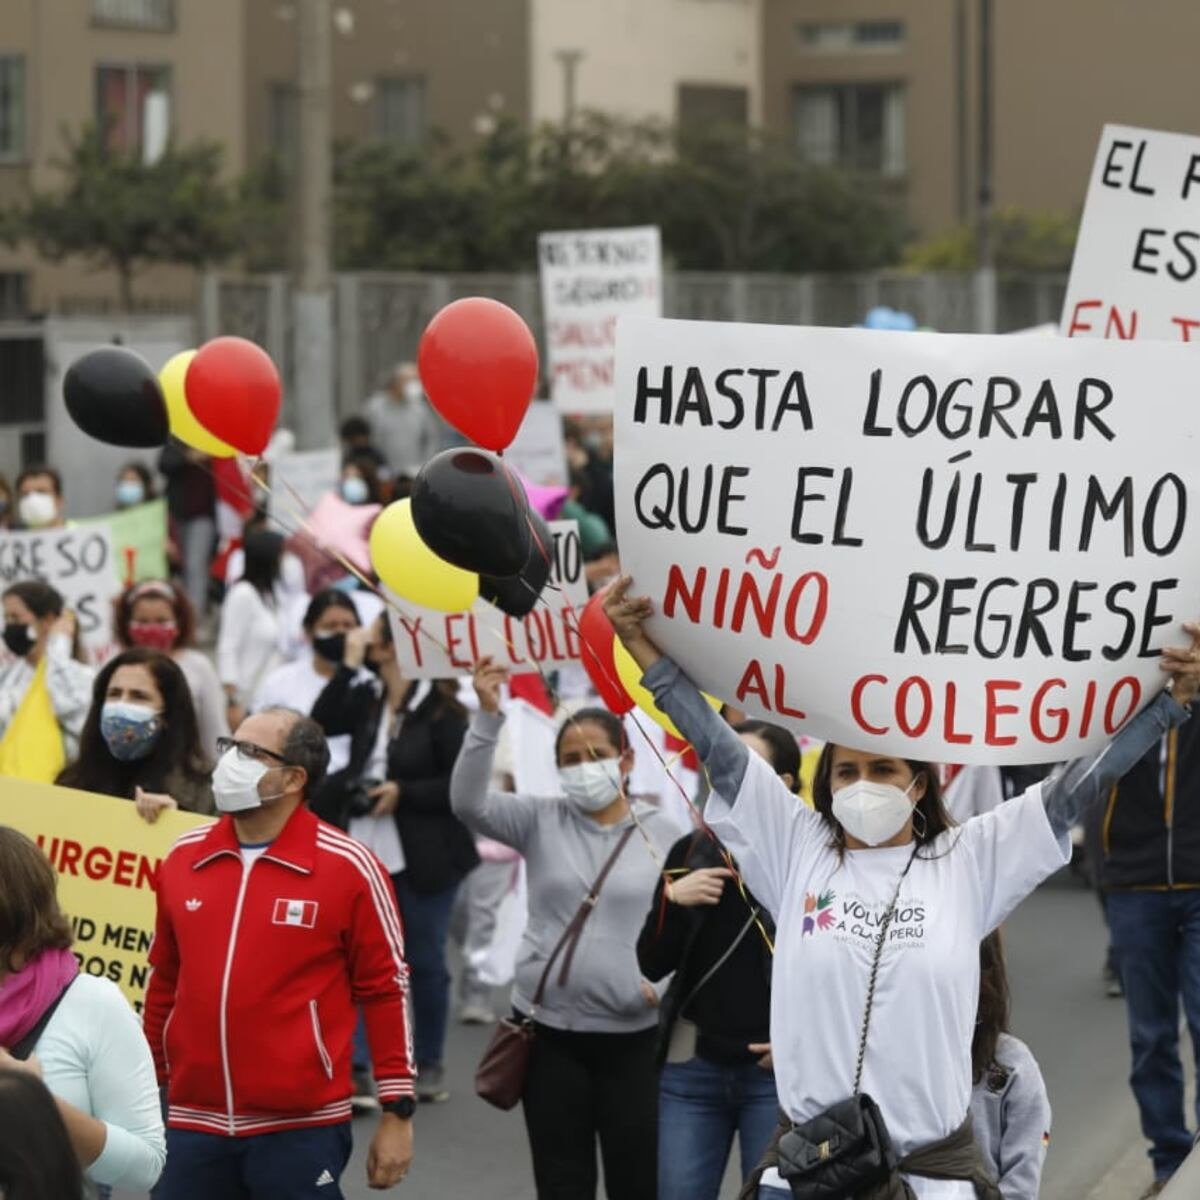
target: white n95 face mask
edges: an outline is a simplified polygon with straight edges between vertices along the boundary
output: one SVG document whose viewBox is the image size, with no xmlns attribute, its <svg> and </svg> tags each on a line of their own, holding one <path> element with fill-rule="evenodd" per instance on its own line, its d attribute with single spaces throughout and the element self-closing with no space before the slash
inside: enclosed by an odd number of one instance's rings
<svg viewBox="0 0 1200 1200">
<path fill-rule="evenodd" d="M 894 785 L 861 780 L 836 790 L 832 796 L 832 811 L 835 818 L 845 831 L 860 842 L 873 847 L 883 844 L 900 832 L 913 813 L 914 806 L 908 795 L 915 783 L 915 778 L 906 790 Z"/>
<path fill-rule="evenodd" d="M 219 760 L 213 773 L 212 784 L 214 799 L 217 809 L 225 814 L 249 811 L 261 807 L 266 800 L 278 799 L 282 793 L 267 798 L 260 795 L 258 785 L 270 768 L 265 763 L 242 757 L 236 748 L 227 751 Z"/>
<path fill-rule="evenodd" d="M 618 759 L 598 759 L 559 769 L 560 784 L 569 802 L 581 811 L 587 813 L 595 813 L 603 810 L 613 803 L 620 793 L 621 779 Z"/>
<path fill-rule="evenodd" d="M 44 492 L 30 492 L 21 498 L 18 504 L 18 514 L 22 523 L 29 528 L 41 528 L 52 524 L 58 516 L 58 506 L 54 496 Z"/>
</svg>

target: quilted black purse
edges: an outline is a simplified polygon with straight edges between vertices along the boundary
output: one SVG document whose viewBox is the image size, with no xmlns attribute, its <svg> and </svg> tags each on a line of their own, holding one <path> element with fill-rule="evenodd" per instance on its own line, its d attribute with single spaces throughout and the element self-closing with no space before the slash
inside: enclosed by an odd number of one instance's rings
<svg viewBox="0 0 1200 1200">
<path fill-rule="evenodd" d="M 883 919 L 873 957 L 852 1095 L 785 1133 L 778 1143 L 778 1171 L 798 1200 L 844 1200 L 870 1187 L 886 1182 L 896 1170 L 899 1162 L 879 1107 L 870 1096 L 860 1091 L 870 1018 L 883 947 L 898 904 L 900 889 L 916 855 L 914 846 Z"/>
</svg>

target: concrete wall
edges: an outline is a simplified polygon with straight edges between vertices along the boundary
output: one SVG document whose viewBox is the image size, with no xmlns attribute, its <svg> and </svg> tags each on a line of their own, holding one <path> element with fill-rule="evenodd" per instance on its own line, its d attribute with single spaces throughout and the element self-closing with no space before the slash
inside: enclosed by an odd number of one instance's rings
<svg viewBox="0 0 1200 1200">
<path fill-rule="evenodd" d="M 561 0 L 532 0 L 531 62 L 532 80 L 531 111 L 535 121 L 560 121 L 564 112 L 564 74 L 555 51 L 577 49 L 585 51 L 576 72 L 577 105 L 637 117 L 657 117 L 669 122 L 676 118 L 678 86 L 688 84 L 746 88 L 752 122 L 759 114 L 760 7 L 764 0 Z"/>
</svg>

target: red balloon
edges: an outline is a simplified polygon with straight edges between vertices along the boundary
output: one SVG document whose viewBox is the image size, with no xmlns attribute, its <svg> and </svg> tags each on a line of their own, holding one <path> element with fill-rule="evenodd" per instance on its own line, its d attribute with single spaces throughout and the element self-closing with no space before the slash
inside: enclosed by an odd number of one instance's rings
<svg viewBox="0 0 1200 1200">
<path fill-rule="evenodd" d="M 634 703 L 620 681 L 614 661 L 614 646 L 615 632 L 603 609 L 604 592 L 600 591 L 591 597 L 579 618 L 582 663 L 591 681 L 608 709 L 619 716 L 633 709 Z"/>
<path fill-rule="evenodd" d="M 536 388 L 538 361 L 536 342 L 528 326 L 516 312 L 500 302 L 479 296 L 457 300 L 440 310 L 425 329 L 418 350 L 418 366 L 423 386 L 433 406 L 449 424 L 482 447 L 500 452 L 511 443 L 521 425 Z"/>
<path fill-rule="evenodd" d="M 187 370 L 184 383 L 185 399 L 194 417 L 211 434 L 248 455 L 258 455 L 266 448 L 277 421 L 282 398 L 279 374 L 269 355 L 256 344 L 240 337 L 224 336 L 205 343 L 196 353 Z"/>
</svg>

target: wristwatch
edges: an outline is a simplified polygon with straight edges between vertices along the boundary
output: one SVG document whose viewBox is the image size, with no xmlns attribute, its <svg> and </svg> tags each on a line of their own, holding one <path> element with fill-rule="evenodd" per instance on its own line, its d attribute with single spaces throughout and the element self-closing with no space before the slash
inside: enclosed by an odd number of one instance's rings
<svg viewBox="0 0 1200 1200">
<path fill-rule="evenodd" d="M 417 1102 L 413 1096 L 403 1096 L 394 1101 L 382 1104 L 382 1111 L 404 1119 L 410 1119 L 414 1116 L 417 1106 Z"/>
</svg>

